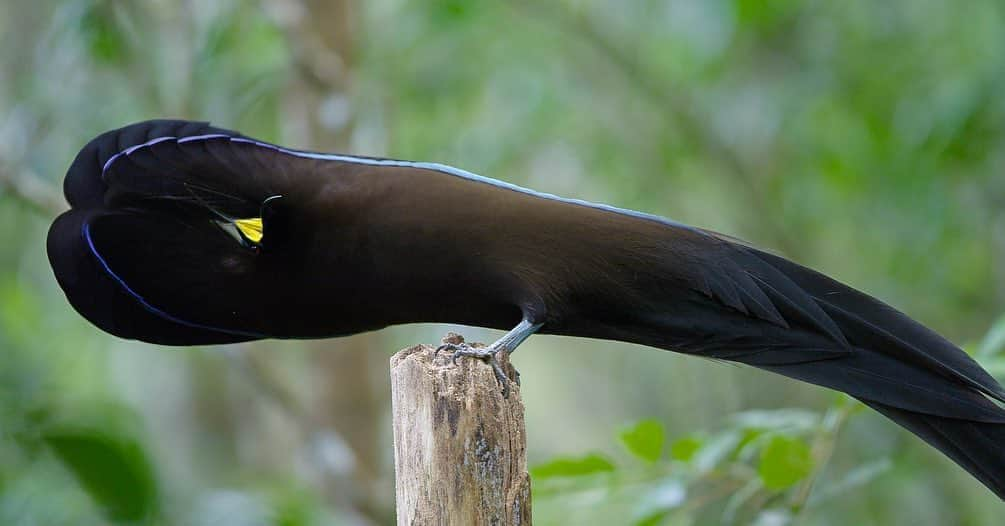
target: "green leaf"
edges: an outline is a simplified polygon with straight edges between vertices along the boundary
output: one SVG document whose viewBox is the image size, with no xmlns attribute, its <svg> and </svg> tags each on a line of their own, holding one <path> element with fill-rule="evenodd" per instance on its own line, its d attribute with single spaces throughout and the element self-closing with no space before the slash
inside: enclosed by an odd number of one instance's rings
<svg viewBox="0 0 1005 526">
<path fill-rule="evenodd" d="M 531 468 L 531 476 L 536 479 L 542 479 L 556 477 L 571 477 L 582 476 L 605 472 L 611 472 L 615 470 L 615 466 L 605 457 L 594 452 L 581 457 L 561 457 Z"/>
<path fill-rule="evenodd" d="M 663 519 L 669 514 L 669 511 L 662 511 L 656 512 L 649 516 L 634 522 L 632 526 L 657 526 L 662 523 Z"/>
<path fill-rule="evenodd" d="M 735 8 L 738 18 L 744 26 L 750 26 L 767 28 L 773 27 L 794 13 L 800 4 L 791 0 L 736 0 Z"/>
<path fill-rule="evenodd" d="M 145 450 L 133 437 L 92 428 L 66 426 L 46 431 L 43 437 L 45 442 L 76 478 L 81 486 L 103 510 L 109 519 L 116 521 L 133 521 L 151 517 L 155 514 L 158 493 L 152 468 Z"/>
<path fill-rule="evenodd" d="M 624 429 L 620 432 L 619 438 L 629 452 L 638 457 L 650 463 L 657 461 L 662 454 L 665 438 L 665 432 L 662 423 L 653 419 L 639 421 L 635 426 Z"/>
<path fill-rule="evenodd" d="M 692 435 L 675 440 L 670 447 L 670 455 L 673 460 L 685 462 L 690 461 L 701 447 L 703 443 L 702 438 Z"/>
<path fill-rule="evenodd" d="M 773 438 L 762 451 L 758 472 L 765 486 L 770 489 L 777 490 L 785 489 L 804 478 L 811 473 L 813 466 L 813 461 L 809 445 L 801 440 L 780 435 Z"/>
<path fill-rule="evenodd" d="M 81 30 L 87 43 L 91 55 L 96 61 L 106 64 L 122 63 L 127 57 L 128 51 L 128 43 L 123 33 L 117 24 L 114 4 L 103 2 L 95 2 L 88 6 L 80 20 Z"/>
<path fill-rule="evenodd" d="M 282 487 L 272 492 L 269 497 L 272 514 L 271 526 L 307 526 L 319 523 L 317 510 L 321 508 L 321 504 L 317 501 L 314 495 L 307 489 L 296 487 L 296 484 L 287 483 Z"/>
</svg>

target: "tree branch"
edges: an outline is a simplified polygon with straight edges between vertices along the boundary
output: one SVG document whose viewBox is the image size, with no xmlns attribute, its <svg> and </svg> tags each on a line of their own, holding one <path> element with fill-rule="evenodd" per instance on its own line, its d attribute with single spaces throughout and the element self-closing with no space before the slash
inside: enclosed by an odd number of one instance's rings
<svg viewBox="0 0 1005 526">
<path fill-rule="evenodd" d="M 518 385 L 513 384 L 508 396 L 504 396 L 491 367 L 478 359 L 464 359 L 452 364 L 449 353 L 437 353 L 432 346 L 416 346 L 397 353 L 391 359 L 392 407 L 396 482 L 397 524 L 494 524 L 512 526 L 530 525 L 530 482 L 526 462 L 526 436 L 523 405 Z M 463 338 L 449 333 L 443 342 L 462 343 Z M 499 353 L 502 368 L 512 370 L 505 353 Z"/>
</svg>

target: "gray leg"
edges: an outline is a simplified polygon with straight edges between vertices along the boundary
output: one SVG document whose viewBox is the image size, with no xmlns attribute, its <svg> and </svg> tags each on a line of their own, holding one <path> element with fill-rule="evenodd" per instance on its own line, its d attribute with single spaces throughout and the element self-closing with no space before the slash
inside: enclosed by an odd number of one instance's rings
<svg viewBox="0 0 1005 526">
<path fill-rule="evenodd" d="M 496 354 L 503 351 L 511 355 L 518 346 L 541 327 L 543 323 L 532 323 L 524 318 L 518 325 L 487 347 L 483 348 L 474 348 L 465 343 L 459 344 L 444 344 L 437 348 L 437 352 L 445 350 L 453 351 L 452 360 L 455 364 L 458 357 L 471 357 L 483 360 L 492 366 L 495 376 L 503 389 L 503 396 L 508 398 L 509 390 L 509 380 L 499 363 Z"/>
<path fill-rule="evenodd" d="M 504 351 L 511 354 L 515 351 L 517 347 L 533 334 L 539 330 L 543 323 L 532 323 L 524 318 L 519 324 L 487 348 L 499 351 Z"/>
</svg>

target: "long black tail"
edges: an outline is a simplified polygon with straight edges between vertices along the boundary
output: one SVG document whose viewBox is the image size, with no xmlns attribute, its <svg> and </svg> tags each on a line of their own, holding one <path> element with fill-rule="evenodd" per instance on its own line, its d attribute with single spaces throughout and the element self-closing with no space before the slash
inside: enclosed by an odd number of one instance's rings
<svg viewBox="0 0 1005 526">
<path fill-rule="evenodd" d="M 946 418 L 923 413 L 909 411 L 867 400 L 862 400 L 867 405 L 909 430 L 952 459 L 984 484 L 1005 501 L 1005 424 L 980 422 L 962 419 Z"/>
<path fill-rule="evenodd" d="M 618 318 L 607 324 L 583 324 L 576 332 L 661 347 L 699 356 L 742 363 L 848 393 L 914 433 L 961 465 L 1000 497 L 1005 500 L 1005 410 L 994 401 L 1005 402 L 1005 389 L 960 348 L 888 305 L 810 269 L 712 233 L 691 234 L 671 228 L 674 252 L 664 251 L 656 256 L 665 274 L 689 285 L 690 293 L 671 287 L 646 282 L 635 273 L 625 278 L 616 298 L 628 297 L 623 288 L 633 289 L 631 307 L 620 311 L 634 313 L 630 319 Z"/>
<path fill-rule="evenodd" d="M 939 335 L 878 300 L 816 272 L 779 257 L 745 248 L 749 255 L 778 272 L 766 271 L 773 281 L 783 277 L 807 294 L 834 323 L 847 342 L 847 355 L 813 362 L 760 366 L 783 374 L 836 388 L 851 394 L 869 406 L 920 437 L 959 464 L 1005 501 L 1005 411 L 992 400 L 1005 401 L 1005 389 L 966 353 Z M 761 267 L 755 261 L 754 274 Z"/>
</svg>

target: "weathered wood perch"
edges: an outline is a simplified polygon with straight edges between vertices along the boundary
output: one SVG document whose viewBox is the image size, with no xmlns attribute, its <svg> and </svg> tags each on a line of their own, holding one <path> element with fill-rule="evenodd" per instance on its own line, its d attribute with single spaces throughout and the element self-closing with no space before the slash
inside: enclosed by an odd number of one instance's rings
<svg viewBox="0 0 1005 526">
<path fill-rule="evenodd" d="M 489 365 L 477 359 L 461 358 L 453 366 L 450 352 L 435 353 L 435 347 L 421 345 L 397 352 L 391 359 L 393 431 L 395 459 L 397 524 L 411 526 L 424 525 L 531 525 L 530 481 L 526 465 L 526 438 L 523 406 L 519 386 L 512 382 L 509 397 L 505 399 Z M 464 338 L 451 333 L 444 338 L 444 343 L 462 343 Z M 506 357 L 500 356 L 503 368 L 514 378 L 513 370 Z"/>
</svg>

